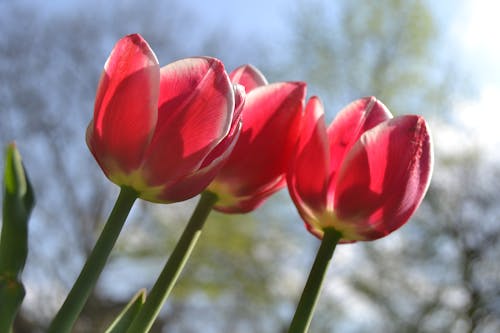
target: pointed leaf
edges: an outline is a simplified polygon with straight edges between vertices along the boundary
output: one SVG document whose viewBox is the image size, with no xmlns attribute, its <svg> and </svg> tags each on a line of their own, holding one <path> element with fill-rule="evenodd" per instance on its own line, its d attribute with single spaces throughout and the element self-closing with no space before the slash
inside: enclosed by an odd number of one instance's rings
<svg viewBox="0 0 500 333">
<path fill-rule="evenodd" d="M 7 148 L 5 162 L 4 185 L 3 212 L 2 232 L 0 238 L 0 274 L 7 274 L 10 276 L 19 276 L 24 267 L 28 250 L 28 221 L 35 202 L 32 187 L 22 163 L 20 154 L 14 144 L 10 144 Z"/>
<path fill-rule="evenodd" d="M 28 221 L 35 202 L 33 191 L 22 162 L 21 157 L 14 143 L 7 147 L 5 162 L 4 185 L 3 212 L 2 228 L 0 238 L 0 332 L 9 332 L 24 297 L 25 291 L 23 286 L 19 279 L 25 264 L 28 252 Z"/>
<path fill-rule="evenodd" d="M 121 333 L 126 332 L 132 322 L 141 309 L 146 299 L 146 290 L 141 288 L 133 297 L 130 301 L 105 332 L 106 333 Z"/>
</svg>

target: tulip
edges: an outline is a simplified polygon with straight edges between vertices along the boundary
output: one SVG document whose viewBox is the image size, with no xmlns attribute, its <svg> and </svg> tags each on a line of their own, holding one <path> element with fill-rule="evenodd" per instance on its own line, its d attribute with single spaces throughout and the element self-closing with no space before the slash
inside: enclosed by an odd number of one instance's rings
<svg viewBox="0 0 500 333">
<path fill-rule="evenodd" d="M 218 199 L 214 207 L 216 210 L 227 213 L 244 213 L 254 210 L 269 196 L 286 186 L 285 176 L 291 152 L 296 140 L 305 102 L 306 84 L 302 82 L 282 82 L 270 84 L 259 70 L 250 65 L 244 65 L 230 73 L 231 82 L 245 87 L 246 97 L 242 112 L 243 124 L 240 136 L 230 156 L 214 180 L 208 187 L 208 191 L 215 193 Z"/>
<path fill-rule="evenodd" d="M 139 34 L 123 37 L 115 46 L 106 63 L 98 85 L 93 119 L 87 129 L 87 144 L 104 173 L 114 183 L 134 189 L 140 198 L 154 202 L 173 202 L 185 200 L 198 194 L 212 181 L 234 146 L 240 130 L 240 110 L 244 100 L 244 90 L 231 83 L 222 63 L 218 59 L 203 57 L 182 59 L 160 68 L 156 56 L 147 43 Z"/>
<path fill-rule="evenodd" d="M 338 114 L 330 126 L 326 129 L 323 106 L 316 96 L 308 102 L 298 143 L 294 152 L 287 177 L 289 192 L 308 230 L 321 239 L 326 229 L 333 229 L 340 234 L 340 243 L 374 240 L 385 236 L 405 224 L 420 204 L 429 186 L 433 165 L 433 153 L 429 130 L 424 119 L 416 115 L 406 115 L 393 118 L 386 106 L 373 97 L 364 98 L 351 103 Z"/>
<path fill-rule="evenodd" d="M 121 191 L 104 227 L 66 299 L 49 326 L 48 333 L 70 332 L 105 265 L 133 204 L 138 197 L 149 201 L 165 203 L 185 200 L 199 194 L 213 179 L 233 149 L 241 129 L 241 112 L 245 97 L 243 87 L 232 84 L 221 62 L 215 58 L 203 57 L 182 59 L 160 68 L 156 56 L 146 41 L 138 33 L 124 37 L 118 41 L 105 64 L 99 83 L 95 103 L 94 116 L 87 129 L 86 138 L 89 149 L 107 177 L 121 187 Z M 202 225 L 204 218 L 196 218 L 189 227 L 175 258 L 187 258 L 199 232 L 192 224 Z M 205 193 L 202 207 L 209 206 L 211 196 Z"/>
</svg>

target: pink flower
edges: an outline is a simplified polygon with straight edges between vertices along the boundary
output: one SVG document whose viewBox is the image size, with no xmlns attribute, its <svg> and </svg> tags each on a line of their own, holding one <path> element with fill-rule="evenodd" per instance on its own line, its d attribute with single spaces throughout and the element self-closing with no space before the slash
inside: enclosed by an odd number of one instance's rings
<svg viewBox="0 0 500 333">
<path fill-rule="evenodd" d="M 268 197 L 286 185 L 285 176 L 289 161 L 291 151 L 296 142 L 300 120 L 303 113 L 305 100 L 306 84 L 302 82 L 283 82 L 268 84 L 262 73 L 252 66 L 246 65 L 238 68 L 229 74 L 233 83 L 243 85 L 246 90 L 246 100 L 242 111 L 243 127 L 239 138 L 231 155 L 213 182 L 209 185 L 208 190 L 218 195 L 218 200 L 214 208 L 220 211 L 228 213 L 243 213 L 251 211 L 257 207 Z"/>
<path fill-rule="evenodd" d="M 425 121 L 421 116 L 407 115 L 394 118 L 386 107 L 374 97 L 363 98 L 352 103 L 342 110 L 327 129 L 325 124 L 323 106 L 318 98 L 314 97 L 307 104 L 303 125 L 287 177 L 289 192 L 308 230 L 321 239 L 326 228 L 333 228 L 342 234 L 342 242 L 349 242 L 373 240 L 383 237 L 400 227 L 410 218 L 421 202 L 429 185 L 433 164 L 433 151 L 429 132 Z"/>
<path fill-rule="evenodd" d="M 98 163 L 108 178 L 117 185 L 133 187 L 143 199 L 155 202 L 172 202 L 184 200 L 199 194 L 213 179 L 233 148 L 240 129 L 240 110 L 244 100 L 244 92 L 231 83 L 222 63 L 217 59 L 205 57 L 182 59 L 160 68 L 156 56 L 147 43 L 139 34 L 127 36 L 118 41 L 105 64 L 96 95 L 94 116 L 87 129 L 87 144 Z"/>
</svg>

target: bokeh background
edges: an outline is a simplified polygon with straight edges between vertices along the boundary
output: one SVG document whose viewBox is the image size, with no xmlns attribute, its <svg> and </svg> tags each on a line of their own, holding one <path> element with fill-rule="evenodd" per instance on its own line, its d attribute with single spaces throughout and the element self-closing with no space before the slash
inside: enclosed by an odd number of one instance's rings
<svg viewBox="0 0 500 333">
<path fill-rule="evenodd" d="M 104 1 L 94 0 L 66 1 L 0 0 L 0 141 L 3 146 L 15 139 L 37 193 L 37 203 L 30 225 L 30 252 L 23 278 L 28 292 L 14 332 L 41 332 L 62 303 L 112 206 L 119 190 L 104 177 L 84 143 L 85 129 L 92 116 L 96 85 L 105 61 L 115 42 L 125 34 L 139 32 L 148 40 L 162 65 L 187 56 L 208 55 L 222 59 L 229 71 L 247 62 L 259 67 L 270 81 L 308 81 L 308 95 L 319 95 L 324 102 L 329 122 L 344 105 L 361 96 L 376 95 L 396 114 L 416 113 L 426 115 L 433 133 L 436 159 L 434 177 L 428 194 L 417 214 L 402 229 L 379 241 L 338 246 L 310 329 L 311 333 L 346 332 L 468 332 L 487 333 L 500 332 L 500 168 L 499 135 L 500 57 L 498 3 L 486 0 L 424 1 L 413 0 L 265 1 L 196 0 Z M 285 189 L 250 215 L 211 214 L 201 238 L 153 332 L 186 333 L 228 333 L 285 332 L 320 241 L 307 233 Z M 100 332 L 138 289 L 151 286 L 178 238 L 196 202 L 196 198 L 183 203 L 162 206 L 137 201 L 108 265 L 73 332 Z"/>
</svg>

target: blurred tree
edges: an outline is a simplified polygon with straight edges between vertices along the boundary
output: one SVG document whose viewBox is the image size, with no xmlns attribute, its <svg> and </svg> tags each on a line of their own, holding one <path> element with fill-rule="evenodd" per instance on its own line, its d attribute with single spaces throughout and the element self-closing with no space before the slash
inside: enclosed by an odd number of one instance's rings
<svg viewBox="0 0 500 333">
<path fill-rule="evenodd" d="M 444 46 L 450 47 L 450 40 L 444 42 L 446 22 L 438 22 L 428 2 L 421 0 L 402 1 L 398 0 L 386 0 L 374 2 L 358 1 L 339 1 L 334 3 L 318 0 L 303 3 L 295 13 L 293 25 L 293 33 L 288 51 L 290 62 L 280 67 L 280 71 L 291 72 L 309 83 L 310 93 L 319 95 L 325 103 L 326 109 L 334 113 L 351 101 L 366 95 L 374 95 L 386 103 L 394 113 L 442 114 L 450 104 L 457 91 L 463 83 L 463 70 L 458 68 L 460 65 Z M 454 16 L 451 8 L 447 13 L 448 17 Z"/>
</svg>

